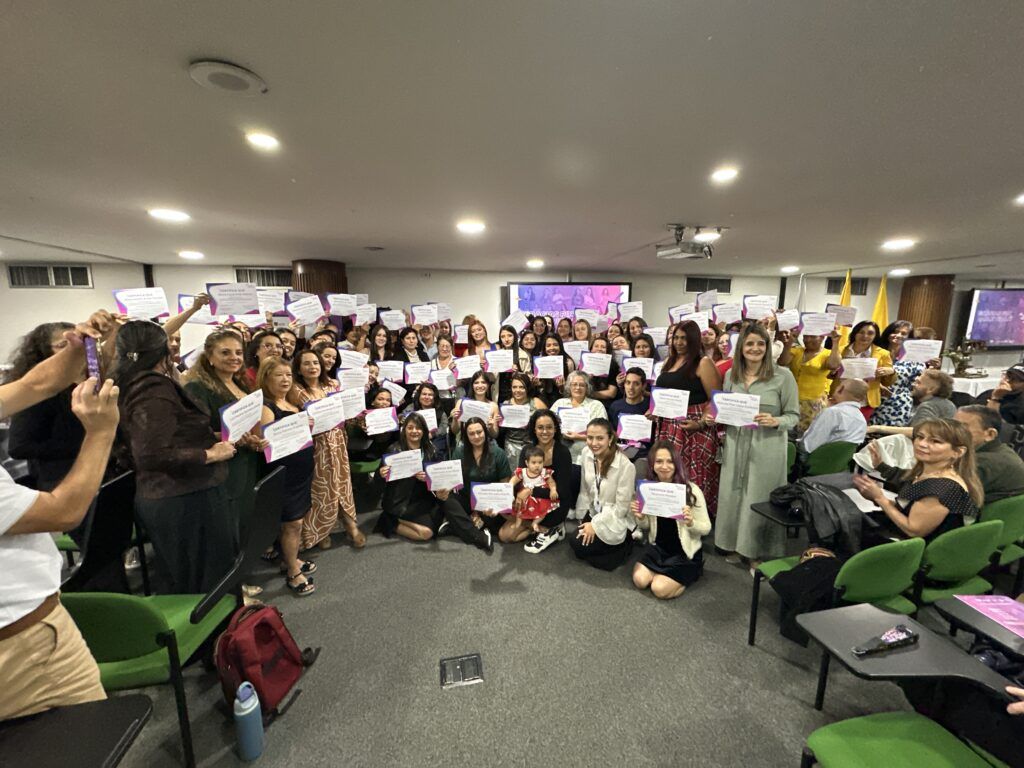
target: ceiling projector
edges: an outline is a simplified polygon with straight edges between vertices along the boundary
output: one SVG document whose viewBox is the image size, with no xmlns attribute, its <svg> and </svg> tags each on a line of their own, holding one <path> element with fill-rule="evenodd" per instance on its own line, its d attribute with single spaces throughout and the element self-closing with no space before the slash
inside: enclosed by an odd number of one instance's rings
<svg viewBox="0 0 1024 768">
<path fill-rule="evenodd" d="M 669 224 L 668 229 L 674 234 L 674 242 L 666 244 L 655 244 L 656 258 L 664 260 L 705 259 L 711 259 L 713 255 L 711 243 L 720 238 L 723 228 L 678 224 Z"/>
</svg>

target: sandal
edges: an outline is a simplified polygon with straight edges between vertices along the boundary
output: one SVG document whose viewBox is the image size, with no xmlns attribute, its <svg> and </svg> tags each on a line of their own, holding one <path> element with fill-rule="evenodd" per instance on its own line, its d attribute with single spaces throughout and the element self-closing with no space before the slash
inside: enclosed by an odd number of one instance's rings
<svg viewBox="0 0 1024 768">
<path fill-rule="evenodd" d="M 291 577 L 286 576 L 285 580 L 287 588 L 299 597 L 311 594 L 315 591 L 315 587 L 311 579 L 306 579 L 302 573 L 299 573 Z M 293 584 L 293 580 L 303 578 L 302 582 L 298 584 Z"/>
<path fill-rule="evenodd" d="M 311 561 L 300 561 L 300 573 L 306 575 L 311 575 L 318 569 L 315 563 Z M 288 568 L 282 567 L 280 572 L 286 573 Z"/>
<path fill-rule="evenodd" d="M 270 547 L 263 552 L 260 556 L 263 561 L 272 563 L 281 558 L 281 552 L 275 547 Z"/>
</svg>

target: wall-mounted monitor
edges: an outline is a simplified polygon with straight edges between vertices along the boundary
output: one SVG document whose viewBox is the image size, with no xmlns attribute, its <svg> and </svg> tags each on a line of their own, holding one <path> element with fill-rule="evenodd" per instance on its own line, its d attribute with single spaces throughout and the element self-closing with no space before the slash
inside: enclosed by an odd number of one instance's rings
<svg viewBox="0 0 1024 768">
<path fill-rule="evenodd" d="M 988 349 L 1015 349 L 1024 348 L 1024 289 L 973 289 L 965 339 L 972 341 L 985 341 Z"/>
<path fill-rule="evenodd" d="M 621 303 L 631 300 L 631 283 L 550 283 L 536 282 L 534 283 L 509 283 L 507 287 L 508 293 L 508 312 L 520 310 L 529 315 L 550 315 L 556 320 L 565 317 L 571 317 L 576 309 L 593 309 L 604 315 L 609 303 Z"/>
</svg>

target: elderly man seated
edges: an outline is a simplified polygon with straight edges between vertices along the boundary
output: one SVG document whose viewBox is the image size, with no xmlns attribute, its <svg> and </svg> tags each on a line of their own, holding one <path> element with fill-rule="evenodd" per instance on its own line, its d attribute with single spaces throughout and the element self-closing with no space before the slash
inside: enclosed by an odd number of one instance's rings
<svg viewBox="0 0 1024 768">
<path fill-rule="evenodd" d="M 830 405 L 822 411 L 814 418 L 801 440 L 797 442 L 799 452 L 804 455 L 809 454 L 822 445 L 837 442 L 845 442 L 860 444 L 864 440 L 867 427 L 865 419 L 860 409 L 867 395 L 868 387 L 867 383 L 860 379 L 842 379 L 830 399 Z"/>
<path fill-rule="evenodd" d="M 908 425 L 904 426 L 891 426 L 873 425 L 867 428 L 868 435 L 887 435 L 900 434 L 910 436 L 916 424 L 925 420 L 944 419 L 952 419 L 956 411 L 956 407 L 950 399 L 953 391 L 953 380 L 950 375 L 934 369 L 926 369 L 914 381 L 911 388 L 911 393 L 914 404 Z"/>
<path fill-rule="evenodd" d="M 986 504 L 1010 497 L 1024 494 L 1024 461 L 1011 449 L 999 441 L 999 433 L 1002 423 L 999 413 L 980 405 L 970 405 L 959 408 L 954 418 L 965 426 L 970 433 L 975 453 L 976 470 L 982 484 Z"/>
</svg>

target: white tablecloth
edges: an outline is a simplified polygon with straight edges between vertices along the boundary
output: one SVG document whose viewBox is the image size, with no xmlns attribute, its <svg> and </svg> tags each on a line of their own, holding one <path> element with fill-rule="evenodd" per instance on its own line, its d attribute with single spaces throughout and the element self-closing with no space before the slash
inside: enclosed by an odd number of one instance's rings
<svg viewBox="0 0 1024 768">
<path fill-rule="evenodd" d="M 983 392 L 996 388 L 1001 380 L 999 376 L 997 377 L 971 378 L 953 377 L 954 382 L 953 387 L 954 391 L 968 394 L 973 397 L 976 397 Z"/>
</svg>

